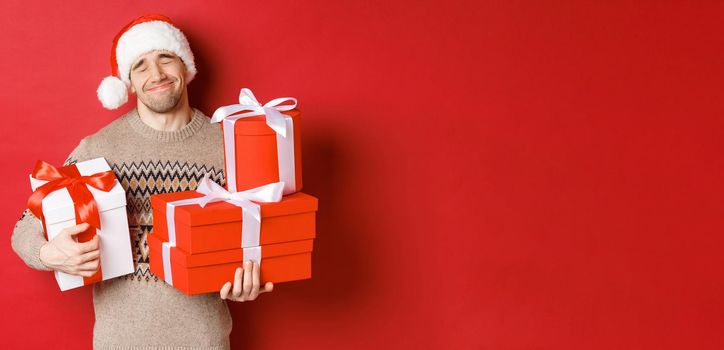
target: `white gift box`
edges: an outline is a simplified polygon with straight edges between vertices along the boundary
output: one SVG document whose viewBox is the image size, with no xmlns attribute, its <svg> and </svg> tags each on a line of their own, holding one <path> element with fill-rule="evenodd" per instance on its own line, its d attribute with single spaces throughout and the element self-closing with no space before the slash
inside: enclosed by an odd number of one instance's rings
<svg viewBox="0 0 724 350">
<path fill-rule="evenodd" d="M 125 192 L 117 178 L 113 187 L 108 193 L 86 185 L 92 194 L 97 204 L 100 218 L 101 230 L 95 230 L 99 238 L 102 280 L 106 280 L 134 272 L 134 267 L 128 222 L 126 210 L 126 199 Z M 65 187 L 48 194 L 42 201 L 42 208 L 49 241 L 59 234 L 62 229 L 76 225 L 74 205 L 69 193 Z M 90 175 L 111 170 L 104 158 L 97 158 L 75 164 L 81 176 Z M 55 271 L 55 277 L 62 291 L 84 286 L 84 277 Z M 48 181 L 35 179 L 31 175 L 30 180 L 33 191 Z"/>
</svg>

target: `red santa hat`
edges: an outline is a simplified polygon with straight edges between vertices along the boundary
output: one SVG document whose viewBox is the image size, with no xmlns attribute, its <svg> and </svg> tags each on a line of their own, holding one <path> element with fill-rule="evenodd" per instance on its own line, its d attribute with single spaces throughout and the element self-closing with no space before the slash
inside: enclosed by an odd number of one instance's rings
<svg viewBox="0 0 724 350">
<path fill-rule="evenodd" d="M 162 15 L 156 14 L 147 14 L 137 18 L 125 26 L 114 38 L 110 57 L 112 75 L 104 78 L 97 90 L 98 97 L 104 107 L 108 109 L 115 109 L 126 103 L 128 99 L 128 90 L 130 86 L 130 68 L 139 56 L 154 50 L 166 50 L 178 55 L 187 67 L 186 81 L 190 82 L 197 72 L 194 61 L 194 57 L 187 40 L 183 33 L 173 25 L 170 19 Z"/>
</svg>

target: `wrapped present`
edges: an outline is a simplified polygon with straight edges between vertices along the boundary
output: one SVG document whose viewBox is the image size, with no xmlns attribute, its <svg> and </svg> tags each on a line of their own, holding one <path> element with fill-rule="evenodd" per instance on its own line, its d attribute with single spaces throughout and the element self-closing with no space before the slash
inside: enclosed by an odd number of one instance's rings
<svg viewBox="0 0 724 350">
<path fill-rule="evenodd" d="M 296 108 L 298 101 L 294 98 L 277 98 L 261 106 L 249 89 L 243 88 L 240 93 L 239 104 L 220 107 L 213 113 L 211 123 L 222 122 L 225 156 L 225 167 L 227 187 L 232 193 L 276 182 L 284 182 L 284 196 L 302 190 L 301 159 L 301 147 L 299 127 L 299 112 Z"/>
<path fill-rule="evenodd" d="M 159 259 L 162 255 L 164 241 L 153 234 L 147 238 L 150 256 L 150 271 L 184 293 L 189 295 L 213 292 L 218 293 L 225 282 L 233 282 L 235 269 L 241 266 L 243 261 L 250 260 L 260 262 L 260 280 L 262 285 L 267 282 L 277 283 L 311 278 L 311 254 L 313 247 L 313 239 L 279 243 L 255 247 L 241 248 L 197 254 L 190 254 L 180 249 L 174 248 L 170 249 L 167 260 Z"/>
<path fill-rule="evenodd" d="M 205 176 L 194 191 L 177 192 L 150 196 L 155 219 L 153 233 L 148 236 L 151 271 L 178 289 L 188 294 L 194 294 L 219 291 L 223 283 L 233 279 L 235 269 L 245 260 L 260 262 L 263 281 L 279 282 L 310 278 L 312 241 L 315 235 L 315 214 L 317 207 L 317 199 L 301 192 L 282 198 L 283 183 L 273 183 L 249 190 L 231 193 Z"/>
<path fill-rule="evenodd" d="M 188 253 L 193 254 L 243 247 L 247 247 L 314 238 L 316 230 L 315 217 L 318 203 L 315 197 L 300 192 L 287 196 L 281 197 L 282 184 L 278 183 L 262 186 L 256 189 L 233 193 L 229 192 L 206 177 L 200 182 L 196 191 L 189 191 L 152 195 L 151 199 L 154 221 L 153 235 L 164 241 L 172 241 L 175 246 Z"/>
<path fill-rule="evenodd" d="M 62 291 L 132 273 L 134 269 L 126 207 L 126 199 L 125 192 L 103 157 L 58 168 L 39 160 L 30 178 L 31 186 L 34 191 L 28 201 L 28 208 L 41 220 L 46 239 L 51 240 L 63 229 L 85 222 L 90 224 L 90 228 L 75 237 L 80 242 L 90 241 L 95 235 L 99 235 L 100 257 L 99 271 L 90 277 L 77 276 L 55 271 L 55 277 Z"/>
</svg>

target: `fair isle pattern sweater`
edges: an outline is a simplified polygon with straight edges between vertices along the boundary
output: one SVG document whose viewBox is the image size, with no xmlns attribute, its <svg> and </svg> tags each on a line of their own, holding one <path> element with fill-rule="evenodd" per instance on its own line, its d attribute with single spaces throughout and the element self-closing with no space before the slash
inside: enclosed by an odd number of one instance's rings
<svg viewBox="0 0 724 350">
<path fill-rule="evenodd" d="M 141 121 L 135 108 L 94 134 L 84 138 L 68 158 L 66 165 L 102 156 L 106 159 L 126 192 L 130 237 L 134 255 L 135 273 L 98 283 L 93 286 L 94 318 L 93 349 L 228 349 L 232 322 L 226 303 L 215 293 L 186 296 L 149 272 L 149 252 L 146 237 L 152 230 L 153 217 L 149 199 L 150 195 L 195 189 L 198 181 L 207 173 L 219 184 L 224 184 L 222 135 L 218 125 L 212 125 L 203 113 L 195 109 L 192 120 L 180 130 L 168 132 L 155 130 Z M 41 270 L 49 270 L 39 261 L 39 249 L 46 241 L 41 230 L 40 222 L 27 209 L 15 227 L 12 237 L 13 248 L 30 267 Z"/>
</svg>

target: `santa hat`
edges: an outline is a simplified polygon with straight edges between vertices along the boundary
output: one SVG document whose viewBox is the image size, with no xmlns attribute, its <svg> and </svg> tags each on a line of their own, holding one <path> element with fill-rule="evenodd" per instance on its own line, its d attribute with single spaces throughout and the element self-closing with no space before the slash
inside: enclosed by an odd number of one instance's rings
<svg viewBox="0 0 724 350">
<path fill-rule="evenodd" d="M 130 83 L 129 75 L 132 64 L 142 55 L 154 50 L 167 50 L 179 56 L 187 68 L 186 81 L 190 82 L 194 77 L 197 71 L 194 62 L 194 57 L 187 40 L 183 33 L 173 25 L 170 19 L 162 15 L 156 14 L 147 14 L 137 18 L 124 27 L 114 38 L 110 57 L 112 75 L 104 78 L 97 90 L 98 97 L 104 107 L 108 109 L 116 109 L 127 102 Z"/>
</svg>

